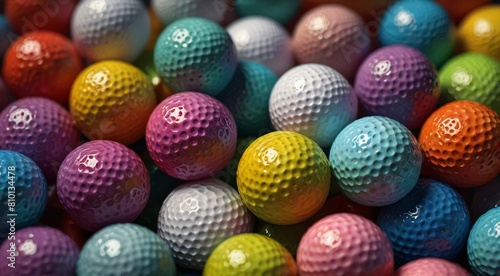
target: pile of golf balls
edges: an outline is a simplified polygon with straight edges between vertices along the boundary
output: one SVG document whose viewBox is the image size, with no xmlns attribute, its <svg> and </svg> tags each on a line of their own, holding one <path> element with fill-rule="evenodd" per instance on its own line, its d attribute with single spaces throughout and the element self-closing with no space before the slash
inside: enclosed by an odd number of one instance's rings
<svg viewBox="0 0 500 276">
<path fill-rule="evenodd" d="M 0 275 L 332 275 L 423 276 L 500 275 L 500 1 L 431 0 L 79 0 L 0 0 Z"/>
</svg>

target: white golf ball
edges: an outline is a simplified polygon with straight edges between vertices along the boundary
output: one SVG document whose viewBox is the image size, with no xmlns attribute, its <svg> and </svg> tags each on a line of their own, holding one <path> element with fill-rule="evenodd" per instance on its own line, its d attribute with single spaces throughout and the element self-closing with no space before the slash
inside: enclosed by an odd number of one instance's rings
<svg viewBox="0 0 500 276">
<path fill-rule="evenodd" d="M 186 17 L 201 17 L 209 19 L 218 23 L 222 23 L 224 20 L 230 8 L 229 0 L 152 0 L 151 5 L 154 11 L 164 26 L 168 25 L 174 21 Z"/>
<path fill-rule="evenodd" d="M 245 206 L 236 190 L 224 182 L 217 179 L 209 178 L 185 183 L 172 191 L 163 203 L 158 220 L 158 233 L 169 245 L 172 250 L 174 260 L 180 265 L 193 269 L 202 269 L 213 249 L 223 241 L 236 234 L 253 231 L 253 218 L 250 212 Z"/>
<path fill-rule="evenodd" d="M 79 3 L 74 12 L 71 24 L 71 31 L 72 39 L 82 55 L 92 62 L 114 59 L 129 62 L 135 61 L 144 49 L 149 37 L 150 31 L 150 20 L 146 9 L 140 0 L 86 0 Z"/>
<path fill-rule="evenodd" d="M 262 63 L 269 68 L 275 73 L 280 76 L 294 65 L 294 58 L 291 46 L 291 38 L 287 31 L 277 22 L 269 18 L 258 16 L 249 16 L 237 20 L 230 24 L 227 29 L 236 47 L 238 55 L 238 59 L 244 61 L 250 61 Z"/>
<path fill-rule="evenodd" d="M 340 73 L 328 66 L 317 64 L 304 64 L 291 69 L 282 76 L 275 85 L 270 97 L 269 108 L 272 124 L 278 130 L 294 131 L 307 136 L 324 148 L 331 146 L 334 140 L 341 130 L 356 118 L 358 108 L 356 95 L 351 85 Z"/>
</svg>

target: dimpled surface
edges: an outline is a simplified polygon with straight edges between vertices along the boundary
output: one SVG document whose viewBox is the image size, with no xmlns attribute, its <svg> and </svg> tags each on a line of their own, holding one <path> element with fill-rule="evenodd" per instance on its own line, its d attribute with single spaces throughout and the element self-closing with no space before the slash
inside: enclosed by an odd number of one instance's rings
<svg viewBox="0 0 500 276">
<path fill-rule="evenodd" d="M 417 49 L 425 53 L 437 68 L 452 55 L 455 44 L 455 28 L 451 22 L 445 10 L 438 4 L 433 1 L 423 0 L 416 1 L 398 1 L 387 10 L 382 19 L 380 26 L 379 41 L 382 46 L 394 44 L 403 44 Z"/>
<path fill-rule="evenodd" d="M 454 100 L 469 100 L 479 102 L 493 109 L 497 114 L 500 113 L 500 63 L 492 57 L 478 53 L 470 53 L 462 54 L 454 57 L 445 64 L 440 71 L 439 78 L 439 82 L 442 92 L 442 96 L 441 100 L 444 102 L 450 102 Z"/>
<path fill-rule="evenodd" d="M 175 261 L 182 266 L 195 269 L 202 269 L 212 251 L 224 240 L 234 235 L 253 231 L 253 221 L 251 214 L 245 206 L 236 190 L 220 180 L 208 178 L 183 184 L 170 193 L 163 203 L 158 220 L 158 233 L 168 244 L 172 250 Z"/>
<path fill-rule="evenodd" d="M 236 47 L 239 60 L 259 62 L 263 64 L 269 68 L 279 76 L 292 67 L 294 63 L 294 59 L 292 50 L 290 37 L 286 30 L 277 22 L 269 18 L 261 16 L 248 16 L 235 21 L 227 27 L 227 29 Z"/>
<path fill-rule="evenodd" d="M 458 193 L 446 184 L 435 180 L 427 179 L 420 179 L 414 189 L 405 197 L 396 203 L 381 209 L 376 223 L 387 235 L 392 244 L 396 263 L 400 265 L 424 257 L 436 257 L 451 260 L 455 260 L 462 251 L 466 242 L 470 220 L 466 204 Z"/>
<path fill-rule="evenodd" d="M 424 157 L 424 172 L 432 175 L 448 184 L 459 187 L 473 187 L 485 184 L 493 180 L 500 172 L 500 117 L 491 109 L 479 103 L 464 100 L 452 102 L 443 106 L 434 112 L 425 122 L 420 132 L 419 141 Z"/>
<path fill-rule="evenodd" d="M 7 150 L 0 150 L 0 199 L 3 203 L 0 207 L 0 213 L 2 221 L 0 223 L 0 240 L 6 239 L 11 226 L 7 223 L 12 213 L 16 214 L 15 219 L 15 229 L 18 230 L 25 227 L 37 224 L 43 214 L 47 201 L 47 184 L 42 172 L 35 162 L 26 156 L 19 153 Z M 15 206 L 7 206 L 13 202 L 12 196 L 15 194 Z M 7 200 L 11 194 L 11 200 Z M 14 187 L 15 191 L 10 187 Z"/>
<path fill-rule="evenodd" d="M 272 91 L 269 102 L 271 121 L 274 127 L 279 130 L 295 131 L 307 136 L 312 139 L 322 147 L 328 148 L 342 129 L 356 118 L 358 107 L 357 97 L 354 90 L 345 78 L 335 70 L 327 66 L 318 64 L 306 64 L 295 67 L 284 74 L 278 81 Z"/>
<path fill-rule="evenodd" d="M 164 29 L 157 41 L 154 51 L 154 58 L 156 70 L 167 86 L 175 92 L 192 91 L 196 91 L 203 92 L 212 96 L 216 96 L 225 88 L 232 78 L 237 66 L 237 54 L 232 40 L 226 30 L 214 22 L 207 19 L 194 17 L 189 17 L 178 20 L 172 23 Z"/>
<path fill-rule="evenodd" d="M 228 108 L 231 112 L 235 120 L 238 130 L 238 135 L 243 137 L 251 135 L 258 135 L 262 130 L 270 127 L 269 103 L 269 99 L 274 86 L 277 81 L 277 77 L 272 71 L 262 64 L 253 62 L 240 62 L 233 78 L 229 84 L 218 97 Z"/>
<path fill-rule="evenodd" d="M 265 16 L 273 19 L 282 24 L 288 23 L 294 16 L 297 12 L 299 8 L 301 1 L 299 0 L 276 0 L 272 1 L 262 0 L 234 0 L 234 4 L 237 12 L 241 17 L 257 15 Z"/>
<path fill-rule="evenodd" d="M 210 177 L 223 169 L 230 160 L 235 150 L 237 139 L 236 123 L 230 112 L 222 103 L 207 95 L 195 92 L 182 92 L 169 97 L 159 104 L 153 112 L 147 125 L 146 136 L 147 147 L 152 158 L 161 170 L 173 177 L 185 180 L 192 180 Z"/>
<path fill-rule="evenodd" d="M 150 80 L 141 70 L 129 64 L 118 61 L 104 61 L 88 66 L 77 78 L 73 86 L 70 97 L 70 111 L 75 120 L 75 124 L 84 135 L 91 140 L 103 139 L 115 141 L 127 145 L 135 142 L 145 136 L 145 130 L 149 117 L 156 105 L 156 97 Z"/>
<path fill-rule="evenodd" d="M 500 6 L 498 5 L 488 5 L 472 11 L 466 16 L 460 25 L 458 30 L 458 34 L 460 50 L 467 51 L 477 52 L 489 55 L 500 61 Z"/>
<path fill-rule="evenodd" d="M 130 149 L 116 142 L 101 140 L 97 140 L 83 144 L 71 152 L 63 162 L 58 173 L 57 186 L 57 194 L 62 206 L 76 224 L 82 228 L 91 231 L 96 231 L 108 225 L 115 223 L 133 221 L 143 210 L 147 202 L 150 191 L 150 179 L 146 167 L 137 154 Z"/>
<path fill-rule="evenodd" d="M 20 0 L 9 0 L 5 2 L 5 13 L 12 26 L 16 33 L 23 34 L 37 30 L 48 30 L 61 33 L 65 35 L 69 33 L 71 17 L 78 0 L 36 0 L 32 1 Z"/>
<path fill-rule="evenodd" d="M 410 129 L 419 128 L 436 107 L 440 94 L 437 71 L 427 57 L 419 51 L 410 47 L 402 45 L 393 45 L 384 47 L 376 51 L 366 58 L 357 73 L 355 84 L 355 89 L 365 114 L 385 116 L 396 120 L 403 124 Z"/>
<path fill-rule="evenodd" d="M 435 258 L 422 258 L 408 263 L 397 270 L 394 275 L 397 276 L 431 276 L 442 275 L 465 276 L 469 276 L 468 272 L 457 264 L 451 262 L 443 259 Z"/>
<path fill-rule="evenodd" d="M 145 47 L 150 33 L 150 20 L 146 9 L 140 1 L 134 0 L 89 0 L 87 1 L 80 1 L 75 10 L 72 17 L 71 28 L 71 36 L 80 51 L 85 57 L 91 61 L 97 61 L 113 59 L 131 62 L 137 58 Z"/>
<path fill-rule="evenodd" d="M 45 226 L 34 226 L 25 228 L 16 232 L 15 239 L 11 241 L 6 240 L 0 247 L 0 253 L 1 263 L 3 267 L 2 275 L 59 275 L 63 276 L 68 275 L 75 275 L 77 261 L 79 254 L 79 250 L 75 242 L 67 235 L 57 229 Z M 14 254 L 18 254 L 15 257 L 15 269 L 6 266 L 10 262 L 7 257 L 10 257 L 11 242 L 15 244 Z"/>
<path fill-rule="evenodd" d="M 158 236 L 153 232 L 145 227 L 129 223 L 115 224 L 107 227 L 94 234 L 87 242 L 83 248 L 77 264 L 77 275 L 162 275 L 171 276 L 176 275 L 176 270 L 174 261 L 172 257 L 171 251 L 166 243 Z"/>
<path fill-rule="evenodd" d="M 223 22 L 225 13 L 231 8 L 229 0 L 151 0 L 152 7 L 165 27 L 174 21 L 186 17 L 191 17 L 193 16 L 206 18 L 221 24 Z"/>
<path fill-rule="evenodd" d="M 220 275 L 236 276 L 243 275 L 298 275 L 297 266 L 292 256 L 281 244 L 270 238 L 259 234 L 251 233 L 246 233 L 233 236 L 227 239 L 216 248 L 210 256 L 203 271 L 203 276 Z"/>
<path fill-rule="evenodd" d="M 322 219 L 309 228 L 302 238 L 298 248 L 297 257 L 297 264 L 301 275 L 392 275 L 394 267 L 394 260 L 390 242 L 385 234 L 372 222 L 362 217 L 352 214 L 342 213 L 328 216 Z"/>
<path fill-rule="evenodd" d="M 82 69 L 83 65 L 82 61 L 73 43 L 64 37 L 56 33 L 45 31 L 36 31 L 20 37 L 10 46 L 5 55 L 3 63 L 3 78 L 11 94 L 17 98 L 33 96 L 40 96 L 49 98 L 63 105 L 67 104 L 72 84 Z"/>
<path fill-rule="evenodd" d="M 500 174 L 492 181 L 475 189 L 471 202 L 470 206 L 471 218 L 474 223 L 478 218 L 489 210 L 496 207 L 500 207 Z"/>
<path fill-rule="evenodd" d="M 337 180 L 344 194 L 354 201 L 368 206 L 382 206 L 391 204 L 399 200 L 411 191 L 418 179 L 421 169 L 422 158 L 417 140 L 409 130 L 400 123 L 390 118 L 377 116 L 369 116 L 357 120 L 347 126 L 337 137 L 332 146 L 329 159 Z"/>
<path fill-rule="evenodd" d="M 35 161 L 42 171 L 47 179 L 55 179 L 60 165 L 64 159 L 78 144 L 80 140 L 80 134 L 73 123 L 73 119 L 68 111 L 54 101 L 39 97 L 30 97 L 15 101 L 7 107 L 0 115 L 0 148 L 15 151 L 23 154 Z"/>
<path fill-rule="evenodd" d="M 476 223 L 475 223 L 470 232 L 467 243 L 467 250 L 469 263 L 473 271 L 477 275 L 496 275 L 500 274 L 500 207 L 497 207 L 490 210 L 480 217 Z"/>
<path fill-rule="evenodd" d="M 237 181 L 238 189 L 245 204 L 257 217 L 270 223 L 283 225 L 299 223 L 313 216 L 323 205 L 329 192 L 331 175 L 327 157 L 321 149 L 314 141 L 299 133 L 284 131 L 277 131 L 261 136 L 248 147 L 239 162 L 237 172 Z"/>
<path fill-rule="evenodd" d="M 328 65 L 336 70 L 349 80 L 353 79 L 359 66 L 371 49 L 371 42 L 369 37 L 365 30 L 364 23 L 361 17 L 353 11 L 341 5 L 322 5 L 306 13 L 297 24 L 294 31 L 293 40 L 293 49 L 296 57 L 300 63 L 318 63 Z"/>
</svg>

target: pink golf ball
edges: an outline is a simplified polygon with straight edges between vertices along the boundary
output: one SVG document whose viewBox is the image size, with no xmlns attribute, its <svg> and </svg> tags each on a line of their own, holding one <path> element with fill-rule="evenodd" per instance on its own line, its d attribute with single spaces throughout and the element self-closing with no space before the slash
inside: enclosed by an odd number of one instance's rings
<svg viewBox="0 0 500 276">
<path fill-rule="evenodd" d="M 205 94 L 197 92 L 182 92 L 170 96 L 157 106 L 151 115 L 146 130 L 146 140 L 148 149 L 151 156 L 160 169 L 173 177 L 184 180 L 195 180 L 213 176 L 224 168 L 231 159 L 236 147 L 237 137 L 236 123 L 230 111 L 219 101 Z"/>
<path fill-rule="evenodd" d="M 395 272 L 394 276 L 416 276 L 414 275 L 423 276 L 449 275 L 458 276 L 465 276 L 469 275 L 467 271 L 459 265 L 443 259 L 435 258 L 422 258 L 408 263 L 401 267 Z"/>
<path fill-rule="evenodd" d="M 63 162 L 58 173 L 57 184 L 57 192 L 61 205 L 75 223 L 80 227 L 89 231 L 96 231 L 106 226 L 117 223 L 132 222 L 138 217 L 145 207 L 148 201 L 150 192 L 150 178 L 146 166 L 136 153 L 122 144 L 116 142 L 103 140 L 94 140 L 80 146 L 70 153 Z"/>
<path fill-rule="evenodd" d="M 394 261 L 393 254 L 390 242 L 384 232 L 375 224 L 367 219 L 357 215 L 345 213 L 341 213 L 328 216 L 322 219 L 309 228 L 302 238 L 297 251 L 297 264 L 301 275 L 392 275 L 394 268 Z"/>
</svg>

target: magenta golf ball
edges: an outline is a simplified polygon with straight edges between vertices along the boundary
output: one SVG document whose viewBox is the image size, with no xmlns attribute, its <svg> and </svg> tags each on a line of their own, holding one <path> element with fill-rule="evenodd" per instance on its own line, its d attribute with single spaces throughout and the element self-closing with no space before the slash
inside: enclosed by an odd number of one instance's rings
<svg viewBox="0 0 500 276">
<path fill-rule="evenodd" d="M 194 180 L 213 176 L 224 168 L 231 159 L 236 147 L 237 137 L 237 130 L 235 121 L 230 111 L 219 101 L 205 94 L 194 92 L 182 92 L 170 96 L 157 106 L 150 117 L 146 131 L 146 140 L 148 149 L 151 156 L 160 169 L 173 177 L 184 180 Z"/>
<path fill-rule="evenodd" d="M 431 61 L 421 52 L 413 48 L 402 45 L 391 45 L 380 49 L 369 55 L 358 70 L 355 83 L 355 87 L 361 107 L 366 114 L 385 116 L 396 120 L 411 129 L 419 128 L 435 108 L 437 104 L 440 94 L 437 71 Z"/>
<path fill-rule="evenodd" d="M 416 276 L 414 275 L 423 276 L 451 275 L 456 276 L 466 276 L 470 275 L 466 270 L 459 265 L 455 263 L 443 259 L 428 257 L 427 258 L 423 258 L 410 262 L 405 265 L 401 267 L 395 272 L 394 276 Z"/>
<path fill-rule="evenodd" d="M 12 103 L 0 113 L 0 148 L 19 152 L 31 158 L 40 168 L 48 180 L 55 179 L 60 165 L 64 159 L 78 144 L 80 140 L 80 134 L 73 122 L 73 119 L 68 111 L 57 103 L 49 99 L 38 97 L 19 99 Z"/>
<path fill-rule="evenodd" d="M 68 155 L 62 164 L 58 174 L 57 183 L 57 194 L 63 208 L 78 226 L 89 231 L 96 231 L 106 226 L 117 223 L 131 222 L 137 218 L 147 204 L 150 192 L 150 178 L 146 166 L 135 152 L 123 145 L 113 141 L 95 140 L 78 147 Z"/>
<path fill-rule="evenodd" d="M 5 240 L 0 247 L 0 263 L 2 266 L 2 270 L 1 274 L 5 276 L 34 275 L 53 275 L 68 276 L 75 275 L 76 271 L 76 265 L 79 255 L 79 249 L 75 242 L 67 235 L 57 229 L 45 226 L 35 226 L 22 229 L 17 232 L 14 240 Z"/>
<path fill-rule="evenodd" d="M 392 275 L 394 268 L 394 260 L 390 242 L 385 234 L 379 227 L 369 220 L 357 215 L 345 213 L 341 213 L 328 216 L 322 219 L 309 228 L 302 238 L 299 245 L 297 253 L 297 264 L 301 275 Z"/>
</svg>

